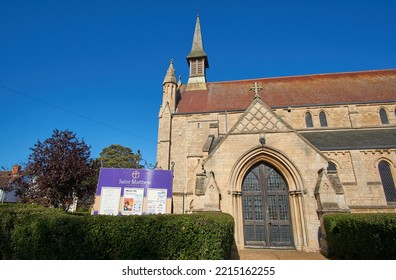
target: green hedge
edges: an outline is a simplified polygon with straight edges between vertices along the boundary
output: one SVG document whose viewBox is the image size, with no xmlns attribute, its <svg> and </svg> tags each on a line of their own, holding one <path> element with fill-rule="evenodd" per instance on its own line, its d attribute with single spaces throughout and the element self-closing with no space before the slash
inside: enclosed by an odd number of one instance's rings
<svg viewBox="0 0 396 280">
<path fill-rule="evenodd" d="M 396 259 L 396 214 L 329 214 L 324 216 L 324 225 L 327 237 L 328 247 L 328 254 L 330 258 L 341 259 L 348 259 L 355 260 L 359 259 L 374 260 Z"/>
<path fill-rule="evenodd" d="M 0 205 L 0 258 L 5 259 L 43 259 L 47 260 L 60 259 L 64 260 L 73 259 L 111 260 L 132 259 L 169 260 L 184 259 L 230 259 L 234 233 L 234 222 L 231 215 L 220 213 L 205 213 L 186 215 L 105 216 L 70 215 L 56 209 L 49 209 L 36 206 L 30 206 L 18 205 Z"/>
</svg>

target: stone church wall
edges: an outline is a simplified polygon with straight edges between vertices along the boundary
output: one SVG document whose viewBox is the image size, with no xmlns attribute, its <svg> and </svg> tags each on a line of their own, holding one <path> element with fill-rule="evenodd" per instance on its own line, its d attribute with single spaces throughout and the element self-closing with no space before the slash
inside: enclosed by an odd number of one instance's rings
<svg viewBox="0 0 396 280">
<path fill-rule="evenodd" d="M 337 171 L 341 181 L 343 184 L 345 192 L 346 203 L 353 208 L 354 207 L 368 208 L 372 206 L 379 206 L 386 207 L 387 205 L 381 180 L 378 169 L 378 162 L 382 159 L 387 159 L 391 162 L 396 162 L 396 150 L 366 150 L 362 151 L 356 150 L 350 151 L 338 151 L 326 152 L 325 155 L 329 157 L 329 159 L 337 165 Z M 396 169 L 392 164 L 394 174 L 396 174 Z"/>
<path fill-rule="evenodd" d="M 308 129 L 323 129 L 362 128 L 383 127 L 396 125 L 395 107 L 394 103 L 386 103 L 382 104 L 366 104 L 331 106 L 302 107 L 288 108 L 278 108 L 273 111 L 294 128 L 300 130 L 306 130 L 305 115 L 308 111 L 312 114 L 313 127 Z M 383 108 L 386 110 L 389 122 L 389 125 L 383 125 L 379 116 L 379 108 Z M 326 127 L 321 127 L 319 117 L 319 112 L 325 112 L 328 126 Z"/>
<path fill-rule="evenodd" d="M 268 146 L 283 153 L 298 169 L 304 183 L 303 207 L 305 215 L 304 217 L 305 221 L 304 225 L 308 235 L 307 240 L 309 247 L 318 249 L 317 231 L 320 226 L 316 211 L 317 207 L 314 191 L 318 176 L 318 170 L 327 166 L 326 160 L 318 155 L 315 150 L 295 134 L 291 132 L 280 135 L 279 133 L 268 133 L 266 145 L 263 149 Z M 248 135 L 230 135 L 217 151 L 209 158 L 205 165 L 207 172 L 214 172 L 218 186 L 219 186 L 221 195 L 221 210 L 225 212 L 233 214 L 233 209 L 232 192 L 230 178 L 234 167 L 238 160 L 249 150 L 259 145 L 258 134 L 250 134 Z"/>
<path fill-rule="evenodd" d="M 212 171 L 220 193 L 219 203 L 221 211 L 235 215 L 235 199 L 230 178 L 237 161 L 248 151 L 260 145 L 258 133 L 244 134 L 232 134 L 222 141 L 220 146 L 211 154 L 203 149 L 210 135 L 217 139 L 224 137 L 238 121 L 245 112 L 218 112 L 203 114 L 173 114 L 172 116 L 164 114 L 160 122 L 159 139 L 170 139 L 159 143 L 157 157 L 158 162 L 162 164 L 161 168 L 170 168 L 174 170 L 173 194 L 173 213 L 191 213 L 197 204 L 204 204 L 202 195 L 197 199 L 197 174 L 205 174 L 206 179 Z M 337 165 L 337 173 L 344 190 L 345 202 L 352 212 L 374 212 L 395 211 L 387 206 L 378 169 L 378 161 L 385 158 L 392 162 L 393 174 L 396 174 L 396 150 L 372 151 L 347 150 L 341 151 L 320 152 L 293 132 L 266 132 L 266 143 L 264 147 L 270 147 L 286 157 L 297 169 L 303 183 L 302 189 L 301 204 L 303 215 L 297 218 L 298 207 L 290 214 L 294 216 L 293 234 L 298 237 L 298 249 L 305 250 L 319 250 L 318 234 L 320 225 L 318 217 L 318 202 L 315 196 L 315 188 L 318 178 L 318 170 L 327 168 L 327 158 Z M 388 114 L 389 126 L 396 124 L 396 118 L 394 114 L 394 105 L 352 105 L 292 108 L 289 112 L 288 108 L 273 109 L 274 113 L 296 130 L 307 130 L 305 122 L 305 114 L 308 110 L 312 114 L 314 127 L 308 130 L 385 127 L 381 124 L 378 112 L 379 108 L 386 108 Z M 319 114 L 322 110 L 326 113 L 328 127 L 321 129 L 319 121 Z"/>
</svg>

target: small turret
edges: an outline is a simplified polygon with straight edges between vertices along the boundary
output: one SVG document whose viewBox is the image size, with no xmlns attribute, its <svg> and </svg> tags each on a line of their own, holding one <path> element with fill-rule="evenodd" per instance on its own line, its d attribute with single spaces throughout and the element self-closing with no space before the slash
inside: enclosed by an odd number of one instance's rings
<svg viewBox="0 0 396 280">
<path fill-rule="evenodd" d="M 176 84 L 175 70 L 173 66 L 173 61 L 171 58 L 170 63 L 165 77 L 163 82 L 163 86 L 166 83 L 171 83 Z"/>
<path fill-rule="evenodd" d="M 163 106 L 167 104 L 168 102 L 171 112 L 173 112 L 176 110 L 177 92 L 177 85 L 175 73 L 175 70 L 173 66 L 173 61 L 171 58 L 170 63 L 166 75 L 163 82 Z"/>
</svg>

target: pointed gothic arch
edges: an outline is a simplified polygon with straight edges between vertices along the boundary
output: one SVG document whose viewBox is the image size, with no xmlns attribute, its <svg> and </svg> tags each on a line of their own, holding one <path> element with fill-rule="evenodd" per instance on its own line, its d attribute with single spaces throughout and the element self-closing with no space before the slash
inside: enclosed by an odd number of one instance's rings
<svg viewBox="0 0 396 280">
<path fill-rule="evenodd" d="M 326 127 L 328 126 L 326 114 L 324 111 L 321 111 L 319 114 L 319 118 L 321 127 Z"/>
<path fill-rule="evenodd" d="M 313 126 L 313 121 L 312 116 L 310 112 L 306 112 L 305 115 L 305 119 L 306 127 L 308 128 L 312 128 Z"/>
<path fill-rule="evenodd" d="M 337 164 L 333 161 L 329 161 L 328 163 L 327 172 L 330 173 L 336 173 L 337 171 Z"/>
<path fill-rule="evenodd" d="M 385 197 L 388 204 L 390 203 L 392 204 L 396 203 L 396 192 L 395 179 L 392 170 L 393 165 L 386 160 L 385 159 L 381 159 L 378 163 L 378 169 L 382 185 L 384 192 Z"/>
<path fill-rule="evenodd" d="M 259 146 L 250 150 L 239 158 L 233 167 L 230 178 L 230 182 L 233 198 L 233 213 L 236 223 L 236 242 L 237 246 L 242 247 L 246 246 L 244 233 L 243 209 L 242 197 L 243 193 L 243 183 L 244 179 L 252 168 L 263 163 L 270 166 L 283 178 L 287 186 L 288 204 L 290 211 L 290 219 L 291 233 L 293 237 L 292 244 L 287 245 L 292 246 L 298 250 L 302 250 L 308 245 L 307 234 L 307 228 L 304 212 L 304 195 L 306 191 L 304 187 L 301 175 L 297 168 L 290 159 L 278 150 L 268 147 Z"/>
<path fill-rule="evenodd" d="M 281 173 L 280 173 L 268 163 L 264 162 L 259 162 L 249 169 L 243 180 L 242 189 L 242 206 L 244 245 L 249 246 L 269 248 L 276 247 L 294 247 L 293 233 L 291 226 L 289 195 L 288 187 Z"/>
<path fill-rule="evenodd" d="M 385 109 L 384 108 L 380 108 L 379 110 L 379 114 L 381 122 L 381 124 L 389 124 L 389 121 L 387 113 Z"/>
</svg>

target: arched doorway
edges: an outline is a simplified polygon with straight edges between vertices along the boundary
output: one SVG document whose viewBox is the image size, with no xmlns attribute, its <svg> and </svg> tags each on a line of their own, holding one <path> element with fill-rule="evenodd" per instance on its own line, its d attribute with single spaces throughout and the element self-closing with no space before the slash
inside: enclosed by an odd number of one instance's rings
<svg viewBox="0 0 396 280">
<path fill-rule="evenodd" d="M 281 174 L 274 168 L 270 165 L 264 162 L 259 162 L 250 168 L 244 177 L 242 184 L 242 209 L 244 244 L 246 246 L 269 248 L 270 247 L 294 247 L 293 234 L 290 211 L 289 196 L 289 189 L 285 180 Z"/>
</svg>

